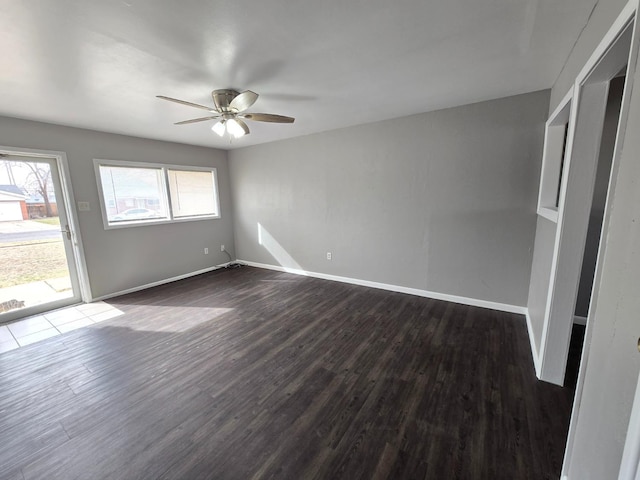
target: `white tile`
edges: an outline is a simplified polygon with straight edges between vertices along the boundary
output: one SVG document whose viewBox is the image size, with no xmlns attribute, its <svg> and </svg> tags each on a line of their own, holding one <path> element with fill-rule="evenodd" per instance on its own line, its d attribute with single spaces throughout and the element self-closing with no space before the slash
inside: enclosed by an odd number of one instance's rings
<svg viewBox="0 0 640 480">
<path fill-rule="evenodd" d="M 83 313 L 88 316 L 98 314 L 103 312 L 112 310 L 114 307 L 104 302 L 100 301 L 99 302 L 84 304 L 76 306 L 75 308 Z"/>
<path fill-rule="evenodd" d="M 95 322 L 99 322 L 113 318 L 123 315 L 123 312 L 115 308 L 112 309 L 112 310 L 100 313 L 95 315 L 92 315 L 88 318 L 90 318 Z"/>
<path fill-rule="evenodd" d="M 0 326 L 0 343 L 14 341 L 14 338 L 7 327 L 8 326 L 2 325 L 4 326 Z"/>
<path fill-rule="evenodd" d="M 41 331 L 52 328 L 52 324 L 47 321 L 43 316 L 39 316 L 26 319 L 7 325 L 8 328 L 15 338 L 22 337 Z"/>
<path fill-rule="evenodd" d="M 77 309 L 72 307 L 65 309 L 47 313 L 43 315 L 48 321 L 56 327 L 63 324 L 75 321 L 86 318 L 86 315 Z"/>
<path fill-rule="evenodd" d="M 17 342 L 13 339 L 9 341 L 0 342 L 0 353 L 6 352 L 15 349 L 19 348 L 19 346 Z"/>
<path fill-rule="evenodd" d="M 95 323 L 90 319 L 85 317 L 85 318 L 80 319 L 70 322 L 62 324 L 57 326 L 57 328 L 61 333 L 65 333 L 74 330 L 90 325 L 92 325 Z"/>
<path fill-rule="evenodd" d="M 24 346 L 55 336 L 60 335 L 60 332 L 55 328 L 51 327 L 51 328 L 44 330 L 25 336 L 21 337 L 17 337 L 17 341 L 20 346 Z"/>
</svg>

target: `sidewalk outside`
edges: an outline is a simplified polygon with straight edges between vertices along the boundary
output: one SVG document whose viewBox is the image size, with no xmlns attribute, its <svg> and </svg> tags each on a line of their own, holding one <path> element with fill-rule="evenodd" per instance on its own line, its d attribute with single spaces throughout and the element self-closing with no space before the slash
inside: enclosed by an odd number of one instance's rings
<svg viewBox="0 0 640 480">
<path fill-rule="evenodd" d="M 69 277 L 63 277 L 54 279 L 46 280 L 8 287 L 0 288 L 0 313 L 18 308 L 28 307 L 71 297 L 72 295 L 71 285 Z"/>
<path fill-rule="evenodd" d="M 56 277 L 35 281 L 31 281 L 18 285 L 12 285 L 0 288 L 0 313 L 20 308 L 32 306 L 70 297 L 72 293 L 70 280 L 69 276 L 60 276 L 62 272 L 58 270 Z M 7 244 L 5 248 L 12 248 L 18 237 L 26 246 L 32 237 L 34 243 L 43 243 L 43 234 L 50 234 L 55 237 L 51 239 L 52 249 L 58 249 L 61 241 L 60 229 L 59 225 L 52 225 L 30 220 L 19 221 L 0 222 L 0 246 Z M 14 272 L 18 267 L 14 258 L 0 248 L 0 273 L 7 268 L 3 275 L 6 279 L 11 277 L 10 272 Z M 53 253 L 57 261 L 61 262 L 63 258 L 57 258 L 58 254 Z M 34 263 L 33 256 L 30 260 Z M 33 268 L 37 270 L 37 264 Z"/>
</svg>

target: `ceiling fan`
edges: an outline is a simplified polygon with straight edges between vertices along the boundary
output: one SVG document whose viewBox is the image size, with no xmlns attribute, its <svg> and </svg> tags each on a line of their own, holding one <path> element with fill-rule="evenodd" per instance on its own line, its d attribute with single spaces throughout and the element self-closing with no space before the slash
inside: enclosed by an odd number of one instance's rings
<svg viewBox="0 0 640 480">
<path fill-rule="evenodd" d="M 249 90 L 242 92 L 230 89 L 219 89 L 212 92 L 214 107 L 210 107 L 181 100 L 165 96 L 158 95 L 157 98 L 205 110 L 214 115 L 187 120 L 175 123 L 177 125 L 181 125 L 213 120 L 218 120 L 211 129 L 221 137 L 226 132 L 237 138 L 250 133 L 249 127 L 244 120 L 278 123 L 293 123 L 295 119 L 291 117 L 279 115 L 262 113 L 250 113 L 244 112 L 255 103 L 259 95 Z"/>
</svg>

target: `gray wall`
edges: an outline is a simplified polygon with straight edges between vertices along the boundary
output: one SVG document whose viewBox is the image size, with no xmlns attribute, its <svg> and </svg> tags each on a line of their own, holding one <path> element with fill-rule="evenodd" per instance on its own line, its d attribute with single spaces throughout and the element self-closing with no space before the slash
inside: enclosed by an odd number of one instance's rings
<svg viewBox="0 0 640 480">
<path fill-rule="evenodd" d="M 640 136 L 633 133 L 640 131 L 640 70 L 630 73 L 636 83 L 630 103 L 627 131 L 618 170 L 614 170 L 614 188 L 606 237 L 602 243 L 606 245 L 602 261 L 601 279 L 595 288 L 592 302 L 593 318 L 589 327 L 591 334 L 589 361 L 585 368 L 584 388 L 578 416 L 573 426 L 575 434 L 568 475 L 570 480 L 580 480 L 617 478 L 638 376 L 640 372 L 640 358 L 636 344 L 639 335 L 638 316 L 640 309 L 640 297 L 637 290 L 640 282 L 640 251 L 636 248 L 640 243 L 640 199 L 638 183 L 640 176 Z M 626 0 L 600 0 L 590 20 L 578 41 L 552 91 L 550 109 L 554 109 L 626 3 Z"/>
<path fill-rule="evenodd" d="M 229 152 L 237 254 L 239 259 L 414 288 L 520 306 L 526 305 L 536 218 L 535 212 L 544 122 L 547 115 L 549 92 L 545 91 L 338 130 Z M 325 260 L 327 251 L 332 251 L 333 261 Z M 259 244 L 259 224 L 264 230 Z"/>
<path fill-rule="evenodd" d="M 203 269 L 228 261 L 228 257 L 220 251 L 220 244 L 225 244 L 233 256 L 233 227 L 226 152 L 212 149 L 156 141 L 9 118 L 0 117 L 0 145 L 27 148 L 61 151 L 66 152 L 76 201 L 90 201 L 91 212 L 78 212 L 92 295 L 98 297 Z M 218 171 L 221 217 L 217 219 L 164 225 L 152 225 L 109 230 L 104 229 L 101 217 L 93 158 L 216 167 Z M 210 247 L 210 254 L 205 256 L 203 252 L 204 247 Z"/>
</svg>

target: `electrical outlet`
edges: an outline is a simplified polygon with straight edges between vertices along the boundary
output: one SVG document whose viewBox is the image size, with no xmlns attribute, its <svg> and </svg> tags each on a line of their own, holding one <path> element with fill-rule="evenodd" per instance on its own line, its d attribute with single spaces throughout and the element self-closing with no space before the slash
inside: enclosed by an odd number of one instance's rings
<svg viewBox="0 0 640 480">
<path fill-rule="evenodd" d="M 327 260 L 332 260 L 332 254 L 331 252 L 327 252 L 326 255 Z"/>
<path fill-rule="evenodd" d="M 209 253 L 209 250 L 206 246 L 204 249 L 204 253 L 205 255 Z"/>
<path fill-rule="evenodd" d="M 79 201 L 77 202 L 78 210 L 81 211 L 90 211 L 90 203 L 88 202 L 83 201 Z"/>
<path fill-rule="evenodd" d="M 223 243 L 220 248 L 220 251 L 223 251 L 221 252 L 225 251 L 225 246 Z"/>
</svg>

